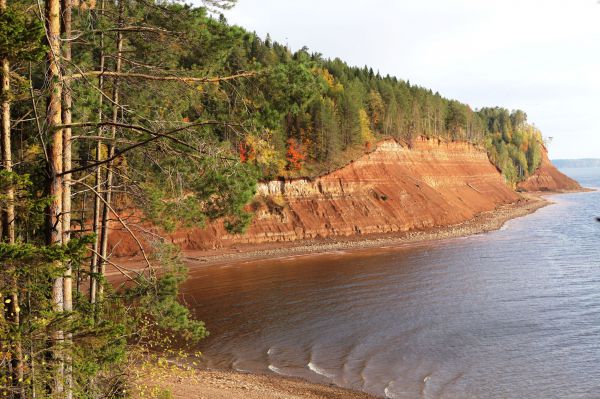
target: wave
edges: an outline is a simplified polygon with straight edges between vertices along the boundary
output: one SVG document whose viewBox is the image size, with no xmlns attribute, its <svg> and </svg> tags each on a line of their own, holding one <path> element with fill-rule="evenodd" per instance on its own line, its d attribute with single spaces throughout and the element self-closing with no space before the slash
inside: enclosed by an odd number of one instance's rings
<svg viewBox="0 0 600 399">
<path fill-rule="evenodd" d="M 234 370 L 237 372 L 248 374 L 252 374 L 252 371 L 250 370 L 244 369 L 242 368 L 234 367 Z"/>
<path fill-rule="evenodd" d="M 386 386 L 384 390 L 384 392 L 385 398 L 389 399 L 393 399 L 397 398 L 396 394 L 393 393 L 391 389 L 392 384 L 393 386 L 394 381 L 390 381 Z"/>
<path fill-rule="evenodd" d="M 330 379 L 334 379 L 335 377 L 335 375 L 329 373 L 324 370 L 313 363 L 311 362 L 310 361 L 307 365 L 308 368 L 315 373 Z"/>
<path fill-rule="evenodd" d="M 393 398 L 393 397 L 391 393 L 389 385 L 385 387 L 384 392 L 386 398 Z"/>
<path fill-rule="evenodd" d="M 271 364 L 269 364 L 268 367 L 269 370 L 277 374 L 283 375 L 287 375 L 283 372 L 283 370 Z"/>
<path fill-rule="evenodd" d="M 234 360 L 231 365 L 231 366 L 235 371 L 245 373 L 252 373 L 252 371 L 244 369 L 238 366 L 239 361 L 238 360 Z"/>
<path fill-rule="evenodd" d="M 428 382 L 431 378 L 431 373 L 423 378 L 423 383 L 421 391 L 421 397 L 425 397 L 427 396 L 426 393 L 428 386 Z"/>
</svg>

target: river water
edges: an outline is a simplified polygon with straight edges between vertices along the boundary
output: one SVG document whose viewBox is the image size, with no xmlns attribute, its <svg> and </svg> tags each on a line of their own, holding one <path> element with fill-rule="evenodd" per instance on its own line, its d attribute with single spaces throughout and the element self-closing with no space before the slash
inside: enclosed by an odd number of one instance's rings
<svg viewBox="0 0 600 399">
<path fill-rule="evenodd" d="M 526 217 L 510 221 L 501 230 L 483 235 L 406 247 L 249 262 L 241 264 L 194 269 L 184 288 L 185 298 L 197 316 L 206 322 L 212 334 L 200 346 L 208 366 L 301 377 L 317 382 L 331 383 L 391 398 L 600 398 L 600 224 L 593 219 L 600 214 L 600 192 L 550 196 L 557 203 Z M 600 169 L 572 169 L 564 171 L 588 187 L 600 187 Z"/>
</svg>

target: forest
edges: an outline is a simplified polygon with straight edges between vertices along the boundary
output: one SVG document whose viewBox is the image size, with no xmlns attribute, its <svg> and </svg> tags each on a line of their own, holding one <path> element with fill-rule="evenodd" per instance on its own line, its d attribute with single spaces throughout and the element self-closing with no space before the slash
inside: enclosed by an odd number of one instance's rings
<svg viewBox="0 0 600 399">
<path fill-rule="evenodd" d="M 128 367 L 151 348 L 168 347 L 172 340 L 200 340 L 208 333 L 203 323 L 193 319 L 178 298 L 178 286 L 186 277 L 176 249 L 144 226 L 152 224 L 169 231 L 184 226 L 201 226 L 209 220 L 224 218 L 228 230 L 241 233 L 252 217 L 244 208 L 253 197 L 258 180 L 280 177 L 314 176 L 335 169 L 372 149 L 378 140 L 393 137 L 409 145 L 418 136 L 471 142 L 486 148 L 491 159 L 512 186 L 535 171 L 541 160 L 543 137 L 523 112 L 497 108 L 476 109 L 395 77 L 383 76 L 368 67 L 355 67 L 303 49 L 294 52 L 284 45 L 228 23 L 221 13 L 236 2 L 231 0 L 206 0 L 201 8 L 174 2 L 146 0 L 48 0 L 40 2 L 0 0 L 0 40 L 2 121 L 1 134 L 0 210 L 2 214 L 0 292 L 0 397 L 81 398 L 128 397 Z M 114 263 L 107 244 L 113 223 L 125 229 L 139 245 L 145 268 L 132 270 Z M 122 285 L 109 284 L 105 271 L 109 265 L 118 272 Z M 152 242 L 150 251 L 140 242 Z"/>
<path fill-rule="evenodd" d="M 252 116 L 248 133 L 238 145 L 242 161 L 252 161 L 259 166 L 262 177 L 289 176 L 312 176 L 330 171 L 345 164 L 371 148 L 379 140 L 392 137 L 409 144 L 418 136 L 435 137 L 453 141 L 465 141 L 484 146 L 493 162 L 503 173 L 509 183 L 513 184 L 526 178 L 539 167 L 543 142 L 541 132 L 527 121 L 527 114 L 520 110 L 510 111 L 501 107 L 485 108 L 475 111 L 468 105 L 455 100 L 448 99 L 433 91 L 390 76 L 382 76 L 369 67 L 353 67 L 338 59 L 327 59 L 304 48 L 292 53 L 290 49 L 267 36 L 264 40 L 240 27 L 228 25 L 223 16 L 218 20 L 204 19 L 215 45 L 227 43 L 220 67 L 223 73 L 233 73 L 240 70 L 261 72 L 257 78 L 246 80 L 243 90 Z M 213 109 L 206 104 L 203 112 Z M 225 133 L 223 138 L 232 139 Z"/>
</svg>

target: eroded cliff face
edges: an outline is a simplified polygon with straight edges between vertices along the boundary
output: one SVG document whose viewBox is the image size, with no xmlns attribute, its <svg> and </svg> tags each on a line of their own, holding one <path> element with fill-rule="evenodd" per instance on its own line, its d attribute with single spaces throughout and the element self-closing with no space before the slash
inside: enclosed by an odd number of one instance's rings
<svg viewBox="0 0 600 399">
<path fill-rule="evenodd" d="M 551 162 L 548 156 L 546 149 L 544 149 L 540 166 L 536 172 L 524 181 L 517 185 L 520 190 L 532 192 L 545 191 L 559 192 L 570 191 L 577 191 L 582 189 L 579 183 L 559 171 Z"/>
<path fill-rule="evenodd" d="M 203 229 L 186 229 L 173 234 L 170 239 L 184 249 L 209 249 L 244 244 L 289 241 L 327 237 L 419 230 L 459 223 L 472 218 L 477 214 L 517 200 L 520 196 L 509 188 L 498 171 L 489 161 L 485 151 L 468 143 L 447 143 L 436 140 L 418 139 L 410 149 L 392 140 L 381 142 L 373 152 L 330 174 L 311 180 L 270 181 L 259 186 L 255 202 L 251 206 L 255 218 L 245 234 L 235 235 L 227 233 L 221 223 L 214 223 Z"/>
<path fill-rule="evenodd" d="M 498 170 L 491 164 L 485 151 L 468 143 L 445 142 L 434 139 L 417 139 L 410 148 L 393 140 L 382 141 L 373 152 L 334 172 L 318 178 L 275 181 L 260 184 L 255 200 L 250 206 L 255 218 L 246 233 L 238 235 L 228 233 L 221 222 L 212 223 L 205 228 L 181 229 L 166 238 L 185 250 L 204 250 L 242 245 L 383 233 L 402 232 L 456 224 L 471 219 L 481 212 L 492 210 L 501 205 L 517 201 L 522 197 L 507 185 Z M 578 183 L 558 171 L 552 164 L 545 151 L 539 171 L 518 186 L 523 191 L 568 191 L 581 189 Z M 116 226 L 110 236 L 111 250 L 114 256 L 131 256 L 139 254 L 139 247 L 125 231 Z M 150 245 L 142 239 L 142 244 Z"/>
</svg>

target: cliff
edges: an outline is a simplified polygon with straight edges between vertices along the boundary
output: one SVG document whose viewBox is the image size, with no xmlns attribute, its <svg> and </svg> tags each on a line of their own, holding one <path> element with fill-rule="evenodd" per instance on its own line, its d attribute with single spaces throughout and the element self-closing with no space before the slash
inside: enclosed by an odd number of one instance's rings
<svg viewBox="0 0 600 399">
<path fill-rule="evenodd" d="M 329 237 L 420 230 L 459 223 L 472 218 L 477 214 L 517 200 L 520 196 L 507 186 L 499 172 L 489 161 L 485 151 L 467 143 L 446 143 L 438 140 L 418 139 L 410 149 L 392 140 L 381 142 L 373 152 L 334 172 L 312 180 L 304 179 L 268 182 L 259 185 L 256 199 L 250 208 L 256 217 L 244 235 L 233 235 L 226 232 L 221 223 L 214 223 L 203 229 L 188 229 L 179 231 L 169 238 L 184 249 L 209 249 L 244 244 L 289 241 Z"/>
<path fill-rule="evenodd" d="M 167 237 L 185 250 L 205 250 L 255 244 L 305 240 L 310 239 L 425 230 L 436 227 L 453 225 L 472 219 L 482 212 L 493 210 L 500 206 L 518 201 L 521 197 L 507 185 L 499 172 L 489 160 L 485 150 L 468 143 L 452 142 L 420 138 L 410 148 L 393 140 L 381 141 L 374 151 L 361 157 L 352 163 L 332 173 L 313 179 L 278 180 L 259 184 L 257 196 L 249 208 L 255 217 L 246 233 L 238 235 L 228 233 L 221 222 L 210 223 L 206 228 L 181 229 Z M 539 170 L 518 187 L 524 191 L 565 191 L 582 189 L 578 183 L 558 171 L 552 164 L 545 151 Z M 138 254 L 138 248 L 128 234 L 116 227 L 111 234 L 111 249 L 114 256 L 129 256 Z"/>
<path fill-rule="evenodd" d="M 542 191 L 564 192 L 567 191 L 577 191 L 582 189 L 578 182 L 570 178 L 561 172 L 553 165 L 548 156 L 546 148 L 542 153 L 542 160 L 540 166 L 536 172 L 524 181 L 518 184 L 518 189 L 531 192 Z"/>
</svg>

